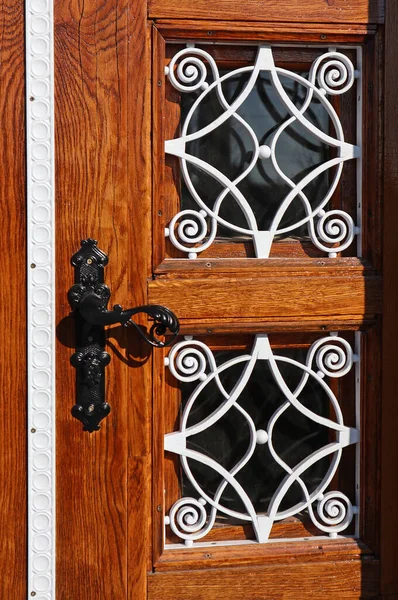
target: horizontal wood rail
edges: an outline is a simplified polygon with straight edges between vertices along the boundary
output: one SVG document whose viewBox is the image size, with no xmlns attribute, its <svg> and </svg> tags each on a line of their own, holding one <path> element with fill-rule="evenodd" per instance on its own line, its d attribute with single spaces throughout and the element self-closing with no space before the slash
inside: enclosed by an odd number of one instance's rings
<svg viewBox="0 0 398 600">
<path fill-rule="evenodd" d="M 376 597 L 377 593 L 378 561 L 372 560 L 351 560 L 320 563 L 281 564 L 258 567 L 250 567 L 188 571 L 161 572 L 148 576 L 148 600 L 239 600 L 252 600 L 281 598 L 281 589 L 283 589 L 283 600 L 296 600 L 304 598 L 333 598 L 341 600 Z"/>
<path fill-rule="evenodd" d="M 297 319 L 310 316 L 312 320 L 323 321 L 329 316 L 335 321 L 343 321 L 354 316 L 371 318 L 381 312 L 381 278 L 377 276 L 370 277 L 343 275 L 331 277 L 308 276 L 270 276 L 266 277 L 244 276 L 173 279 L 157 279 L 148 283 L 149 304 L 163 304 L 178 315 L 178 319 L 224 319 L 243 318 L 250 319 L 273 318 L 286 318 Z"/>
<path fill-rule="evenodd" d="M 149 18 L 234 20 L 251 21 L 267 21 L 329 23 L 382 23 L 384 19 L 384 0 L 300 0 L 286 0 L 282 2 L 278 0 L 246 0 L 246 2 L 236 2 L 236 0 L 219 0 L 213 4 L 205 0 L 155 0 L 149 0 Z"/>
</svg>

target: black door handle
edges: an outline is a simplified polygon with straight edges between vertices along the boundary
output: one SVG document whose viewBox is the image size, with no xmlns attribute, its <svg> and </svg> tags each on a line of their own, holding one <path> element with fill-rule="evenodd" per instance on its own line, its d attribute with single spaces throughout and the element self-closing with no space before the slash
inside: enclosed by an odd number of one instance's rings
<svg viewBox="0 0 398 600">
<path fill-rule="evenodd" d="M 76 318 L 76 351 L 71 358 L 71 362 L 77 371 L 77 402 L 72 409 L 73 416 L 82 422 L 85 430 L 91 432 L 99 429 L 99 422 L 110 413 L 110 407 L 105 400 L 105 367 L 110 361 L 110 356 L 105 350 L 105 326 L 115 324 L 134 327 L 146 342 L 156 347 L 162 347 L 170 344 L 179 333 L 179 323 L 177 317 L 168 308 L 158 305 L 145 305 L 127 309 L 123 309 L 120 305 L 115 305 L 111 311 L 106 308 L 110 298 L 110 290 L 104 283 L 104 268 L 108 262 L 108 256 L 97 247 L 97 241 L 90 238 L 81 242 L 81 248 L 72 257 L 71 262 L 75 269 L 75 283 L 68 292 L 68 299 Z M 132 317 L 142 312 L 153 319 L 153 324 L 148 332 L 135 323 Z M 161 340 L 160 336 L 170 335 L 167 341 Z"/>
</svg>

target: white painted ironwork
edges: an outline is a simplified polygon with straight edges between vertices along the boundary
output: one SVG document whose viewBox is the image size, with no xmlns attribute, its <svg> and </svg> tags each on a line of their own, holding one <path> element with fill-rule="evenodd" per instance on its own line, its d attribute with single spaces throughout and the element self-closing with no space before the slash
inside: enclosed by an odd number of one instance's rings
<svg viewBox="0 0 398 600">
<path fill-rule="evenodd" d="M 27 306 L 28 341 L 28 590 L 27 597 L 39 600 L 55 600 L 55 362 L 55 299 L 54 194 L 53 79 L 53 11 L 52 0 L 26 0 L 26 104 L 27 148 L 27 242 L 28 299 Z"/>
<path fill-rule="evenodd" d="M 198 498 L 184 497 L 175 502 L 165 520 L 167 526 L 188 545 L 203 538 L 212 528 L 219 512 L 237 519 L 251 522 L 258 542 L 267 542 L 274 522 L 287 518 L 307 510 L 312 521 L 320 531 L 332 537 L 345 530 L 358 510 L 359 498 L 355 497 L 355 505 L 340 491 L 326 491 L 337 470 L 344 447 L 359 442 L 359 415 L 355 427 L 346 427 L 337 398 L 327 383 L 325 378 L 337 378 L 346 375 L 359 360 L 348 342 L 336 334 L 322 338 L 313 343 L 308 351 L 305 364 L 273 352 L 267 334 L 257 335 L 251 353 L 239 356 L 217 366 L 213 353 L 203 342 L 190 339 L 177 343 L 171 350 L 165 362 L 173 375 L 181 382 L 199 382 L 187 402 L 182 414 L 179 431 L 165 434 L 164 450 L 180 455 L 185 474 L 196 491 Z M 247 450 L 235 466 L 229 471 L 216 461 L 203 453 L 189 448 L 186 440 L 209 428 L 231 409 L 237 410 L 247 423 L 250 433 Z M 274 446 L 273 433 L 278 420 L 289 407 L 293 407 L 310 420 L 329 429 L 331 433 L 330 443 L 312 453 L 292 468 L 279 455 Z M 266 515 L 257 513 L 248 494 L 235 476 L 251 460 L 257 444 L 262 445 L 267 444 L 271 456 L 286 474 L 270 501 Z M 271 417 L 265 430 L 256 430 L 253 419 L 239 403 L 239 397 L 250 379 L 257 361 L 266 361 L 275 382 L 285 399 Z M 316 381 L 322 388 L 330 403 L 334 419 L 318 415 L 300 402 L 300 395 L 311 378 Z M 216 410 L 195 425 L 187 425 L 200 395 L 211 381 L 215 383 L 224 400 Z M 198 483 L 190 467 L 190 461 L 196 461 L 211 468 L 223 478 L 213 497 Z M 324 457 L 330 457 L 330 465 L 321 482 L 310 492 L 301 476 L 313 465 Z M 293 365 L 303 372 L 295 391 L 291 391 L 284 379 L 279 366 L 282 362 Z M 238 364 L 244 365 L 243 372 L 231 392 L 227 392 L 220 378 L 220 374 Z M 241 512 L 229 508 L 223 504 L 222 497 L 227 484 L 231 486 L 242 501 L 245 511 Z M 288 491 L 294 483 L 298 483 L 302 491 L 302 501 L 287 509 L 281 510 L 280 506 Z M 359 352 L 359 337 L 356 343 Z"/>
<path fill-rule="evenodd" d="M 260 45 L 254 65 L 236 69 L 220 77 L 216 62 L 209 53 L 190 44 L 187 48 L 177 52 L 166 69 L 166 75 L 173 86 L 182 93 L 200 92 L 182 125 L 180 137 L 165 141 L 165 152 L 180 158 L 182 175 L 189 191 L 198 206 L 198 210 L 186 209 L 174 216 L 165 231 L 174 246 L 194 258 L 214 242 L 219 224 L 252 238 L 257 258 L 267 258 L 275 236 L 292 232 L 306 223 L 310 238 L 316 247 L 333 257 L 350 246 L 359 230 L 351 216 L 342 210 L 325 210 L 340 180 L 344 164 L 347 160 L 360 159 L 360 146 L 346 142 L 340 119 L 327 96 L 343 94 L 351 88 L 360 75 L 348 57 L 332 48 L 314 61 L 307 79 L 298 74 L 275 65 L 271 47 L 266 45 Z M 222 125 L 230 118 L 234 118 L 245 128 L 253 143 L 253 154 L 249 165 L 233 180 L 209 163 L 187 152 L 188 143 L 202 138 Z M 297 183 L 287 176 L 278 163 L 276 149 L 282 133 L 295 122 L 302 125 L 321 142 L 335 149 L 336 156 L 315 167 Z M 259 230 L 255 215 L 247 198 L 243 194 L 237 186 L 250 174 L 258 160 L 271 160 L 276 172 L 291 189 L 282 202 L 274 216 L 269 230 Z M 269 73 L 273 87 L 291 116 L 277 128 L 273 135 L 269 146 L 260 144 L 253 129 L 237 112 L 252 91 L 262 70 Z M 188 165 L 193 165 L 223 186 L 223 190 L 216 199 L 213 206 L 209 206 L 197 191 L 190 175 Z M 194 133 L 188 133 L 193 116 L 213 90 L 224 112 L 212 122 Z M 320 175 L 333 168 L 335 171 L 327 193 L 314 208 L 305 193 L 306 186 Z M 321 103 L 334 127 L 335 135 L 323 131 L 307 118 L 306 113 L 314 99 Z M 247 227 L 238 226 L 220 217 L 220 210 L 225 199 L 230 194 L 246 218 Z M 229 105 L 221 88 L 223 83 L 243 73 L 249 74 L 248 82 L 237 98 Z M 302 106 L 298 108 L 290 98 L 281 81 L 281 75 L 305 87 L 306 93 Z M 307 216 L 284 228 L 281 223 L 286 212 L 295 199 L 300 200 Z M 210 70 L 213 81 L 209 84 L 207 80 Z M 358 195 L 362 190 L 358 184 Z"/>
</svg>

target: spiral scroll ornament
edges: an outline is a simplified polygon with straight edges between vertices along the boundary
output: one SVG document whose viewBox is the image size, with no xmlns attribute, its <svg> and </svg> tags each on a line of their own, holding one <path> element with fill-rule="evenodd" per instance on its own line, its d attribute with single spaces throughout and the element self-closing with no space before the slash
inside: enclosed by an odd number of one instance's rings
<svg viewBox="0 0 398 600">
<path fill-rule="evenodd" d="M 324 93 L 332 95 L 338 95 L 346 93 L 352 86 L 355 80 L 355 72 L 353 64 L 347 56 L 339 52 L 329 52 L 321 57 L 314 63 L 312 71 L 310 74 L 310 80 L 317 79 L 318 86 Z"/>
<path fill-rule="evenodd" d="M 179 500 L 175 503 L 170 510 L 168 518 L 168 524 L 175 535 L 185 540 L 192 540 L 197 539 L 203 536 L 203 531 L 206 527 L 207 515 L 205 508 L 206 502 L 202 499 L 196 500 L 195 498 L 187 497 Z"/>
<path fill-rule="evenodd" d="M 314 244 L 322 250 L 329 253 L 334 253 L 341 252 L 349 247 L 352 243 L 357 232 L 354 222 L 351 216 L 343 211 L 339 210 L 333 210 L 326 212 L 322 210 L 318 212 L 319 219 L 316 226 L 318 240 L 316 236 L 311 236 Z M 330 246 L 326 246 L 323 244 L 330 244 Z"/>
<path fill-rule="evenodd" d="M 201 252 L 210 246 L 214 241 L 217 231 L 217 225 L 215 219 L 210 219 L 210 230 L 209 232 L 208 217 L 206 211 L 202 210 L 198 211 L 186 209 L 180 212 L 172 218 L 166 232 L 166 237 L 169 237 L 174 246 L 182 251 L 190 253 L 194 252 L 196 253 Z"/>
<path fill-rule="evenodd" d="M 318 349 L 316 356 L 316 363 L 321 373 L 326 376 L 335 378 L 344 376 L 349 372 L 353 364 L 354 356 L 350 344 L 344 339 L 340 337 L 336 339 L 330 338 L 325 340 L 321 346 Z"/>
<path fill-rule="evenodd" d="M 208 69 L 205 60 L 210 67 L 214 77 L 218 77 L 218 70 L 215 62 L 211 55 L 201 49 L 193 48 L 184 49 L 177 53 L 172 59 L 169 66 L 165 69 L 171 83 L 178 91 L 186 93 L 208 88 L 209 86 L 206 80 L 208 76 Z"/>
<path fill-rule="evenodd" d="M 204 344 L 198 341 L 187 340 L 174 346 L 165 361 L 171 372 L 179 381 L 184 382 L 203 381 L 207 379 L 207 370 L 209 365 L 211 370 L 216 370 L 216 365 L 214 356 L 209 348 Z"/>
<path fill-rule="evenodd" d="M 351 522 L 353 517 L 354 511 L 351 501 L 342 492 L 331 491 L 322 496 L 317 506 L 317 514 L 322 523 L 316 522 L 317 526 L 324 531 L 337 533 L 346 529 Z"/>
</svg>

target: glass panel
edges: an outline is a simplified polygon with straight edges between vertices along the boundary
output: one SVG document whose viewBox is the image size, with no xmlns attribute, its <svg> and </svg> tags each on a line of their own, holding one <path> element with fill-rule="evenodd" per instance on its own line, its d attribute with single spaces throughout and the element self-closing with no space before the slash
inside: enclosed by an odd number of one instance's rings
<svg viewBox="0 0 398 600">
<path fill-rule="evenodd" d="M 253 533 L 258 542 L 267 542 L 276 523 L 292 517 L 306 523 L 304 527 L 314 535 L 337 535 L 340 531 L 354 535 L 358 500 L 356 485 L 355 446 L 359 440 L 356 380 L 359 376 L 359 369 L 353 365 L 358 362 L 359 334 L 350 341 L 336 334 L 318 338 L 312 336 L 311 342 L 272 347 L 267 334 L 258 334 L 250 351 L 212 350 L 201 341 L 188 340 L 177 343 L 170 351 L 167 362 L 172 375 L 181 383 L 181 418 L 176 430 L 165 434 L 165 450 L 180 458 L 180 478 L 181 497 L 172 505 L 166 518 L 172 532 L 190 544 L 207 536 L 216 524 L 240 525 L 251 524 Z"/>
<path fill-rule="evenodd" d="M 229 470 L 244 456 L 250 441 L 250 429 L 247 422 L 236 409 L 229 411 L 209 429 L 189 438 L 187 447 L 208 455 Z M 329 430 L 307 418 L 290 406 L 278 421 L 273 434 L 273 442 L 276 452 L 286 464 L 292 467 L 329 442 Z M 286 474 L 285 470 L 275 462 L 269 451 L 268 444 L 256 446 L 253 456 L 248 464 L 237 474 L 236 478 L 248 494 L 257 512 L 267 512 L 272 496 Z M 239 397 L 239 405 L 251 416 L 257 430 L 266 430 L 272 416 L 285 399 L 275 381 L 267 363 L 257 362 L 250 379 Z M 225 399 L 213 381 L 200 394 L 188 420 L 189 427 L 203 420 L 216 410 Z M 325 417 L 329 417 L 330 403 L 324 389 L 316 382 L 310 380 L 300 396 L 300 402 L 317 414 Z M 192 461 L 190 467 L 197 481 L 213 497 L 222 479 L 220 475 L 198 462 Z M 311 493 L 321 482 L 330 464 L 330 458 L 326 457 L 318 462 L 302 476 Z M 240 363 L 221 373 L 220 378 L 225 390 L 231 392 L 242 374 L 245 365 Z M 287 363 L 280 365 L 281 373 L 290 390 L 295 390 L 302 376 L 302 370 Z M 232 488 L 227 486 L 221 499 L 225 506 L 238 511 L 243 509 L 241 501 Z M 286 510 L 301 500 L 303 494 L 298 484 L 289 489 L 280 508 Z M 302 349 L 278 350 L 279 355 L 304 363 L 307 351 Z M 215 351 L 214 355 L 219 366 L 236 357 L 242 353 Z M 195 384 L 181 383 L 183 409 L 194 390 Z M 190 496 L 196 493 L 183 471 L 182 476 L 182 496 Z"/>
<path fill-rule="evenodd" d="M 248 167 L 253 157 L 253 140 L 246 127 L 233 116 L 221 126 L 207 135 L 187 144 L 187 152 L 209 163 L 233 181 Z M 291 190 L 291 186 L 279 174 L 270 160 L 258 160 L 254 167 L 237 186 L 252 207 L 259 230 L 268 230 L 279 206 Z M 276 150 L 276 157 L 281 170 L 292 182 L 297 183 L 313 169 L 327 160 L 330 155 L 330 148 L 295 120 L 281 134 Z M 252 129 L 261 145 L 271 145 L 273 134 L 290 116 L 267 72 L 261 72 L 252 91 L 237 112 Z M 196 132 L 212 122 L 224 112 L 214 90 L 195 110 L 191 119 L 188 134 Z M 188 170 L 194 186 L 201 198 L 211 207 L 224 189 L 215 179 L 188 162 Z M 313 207 L 317 206 L 326 195 L 329 185 L 329 175 L 327 171 L 307 184 L 305 192 Z M 224 200 L 219 214 L 225 220 L 244 229 L 247 225 L 246 219 L 232 196 L 228 194 Z M 232 104 L 242 92 L 247 84 L 250 74 L 244 73 L 227 79 L 222 85 L 222 90 L 228 104 Z M 328 113 L 315 97 L 306 113 L 306 117 L 317 127 L 327 133 L 330 125 Z M 289 97 L 298 109 L 303 105 L 307 92 L 303 85 L 281 75 L 280 79 Z M 282 217 L 281 227 L 291 226 L 306 216 L 303 203 L 294 202 Z M 183 123 L 200 93 L 181 94 L 181 118 Z M 196 209 L 197 205 L 182 179 L 181 209 Z M 308 238 L 308 228 L 304 225 L 292 231 L 276 237 Z M 230 228 L 219 226 L 217 238 L 230 237 L 245 239 Z M 226 75 L 228 70 L 220 70 L 220 77 Z M 308 71 L 301 76 L 308 78 Z"/>
<path fill-rule="evenodd" d="M 278 63 L 270 46 L 260 45 L 253 58 L 235 61 L 241 50 L 235 49 L 228 61 L 228 51 L 206 47 L 186 47 L 174 53 L 166 70 L 167 81 L 179 92 L 180 122 L 180 130 L 174 128 L 178 123 L 167 126 L 170 138 L 165 140 L 165 154 L 179 160 L 180 176 L 174 170 L 172 177 L 180 201 L 176 212 L 168 220 L 165 235 L 173 246 L 193 260 L 204 250 L 210 257 L 213 241 L 240 242 L 251 257 L 268 258 L 274 245 L 282 241 L 293 241 L 301 254 L 318 255 L 325 252 L 332 258 L 343 252 L 356 255 L 352 245 L 359 229 L 356 225 L 358 207 L 362 204 L 358 182 L 361 155 L 356 127 L 361 95 L 357 90 L 353 51 L 304 49 L 306 59 L 294 63 L 295 52 L 299 58 L 303 50 L 275 49 Z M 226 247 L 232 255 L 236 249 L 227 244 L 221 252 L 226 257 Z M 341 181 L 349 192 L 349 197 L 341 193 Z M 225 52 L 225 57 L 217 62 L 212 53 L 218 58 Z M 286 244 L 281 244 L 282 254 L 287 250 Z M 170 115 L 178 115 L 174 105 Z M 343 167 L 352 162 L 346 173 Z M 177 164 L 172 158 L 168 166 Z M 291 58 L 285 61 L 285 51 Z M 170 249 L 171 257 L 177 255 Z"/>
</svg>

